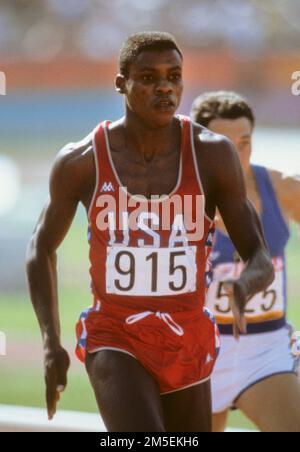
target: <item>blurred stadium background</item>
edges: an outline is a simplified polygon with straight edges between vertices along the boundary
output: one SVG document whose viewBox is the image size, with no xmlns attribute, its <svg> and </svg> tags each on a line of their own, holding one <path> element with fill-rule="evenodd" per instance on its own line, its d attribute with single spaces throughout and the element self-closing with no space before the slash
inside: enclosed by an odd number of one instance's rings
<svg viewBox="0 0 300 452">
<path fill-rule="evenodd" d="M 0 96 L 0 330 L 7 334 L 7 356 L 0 356 L 0 404 L 7 404 L 40 407 L 44 406 L 44 395 L 41 342 L 39 331 L 27 294 L 24 270 L 24 258 L 26 245 L 47 195 L 49 169 L 56 153 L 66 142 L 75 141 L 85 135 L 101 120 L 121 116 L 123 109 L 122 99 L 114 91 L 114 77 L 117 70 L 117 58 L 120 45 L 128 33 L 150 29 L 170 31 L 175 34 L 185 53 L 185 93 L 180 113 L 188 113 L 194 96 L 206 90 L 234 89 L 247 96 L 255 108 L 259 126 L 256 133 L 253 160 L 273 167 L 300 174 L 300 98 L 291 94 L 292 73 L 300 69 L 300 0 L 147 0 L 143 2 L 136 0 L 0 0 L 0 70 L 7 75 L 7 96 Z M 79 312 L 90 304 L 85 213 L 80 208 L 72 229 L 59 253 L 59 286 L 63 341 L 73 357 L 74 342 L 74 328 Z M 68 388 L 59 406 L 63 409 L 96 412 L 96 405 L 84 369 L 73 359 Z M 300 247 L 295 227 L 289 249 L 289 272 L 290 318 L 300 330 L 299 278 Z M 251 427 L 250 423 L 237 412 L 231 418 L 232 427 Z"/>
</svg>

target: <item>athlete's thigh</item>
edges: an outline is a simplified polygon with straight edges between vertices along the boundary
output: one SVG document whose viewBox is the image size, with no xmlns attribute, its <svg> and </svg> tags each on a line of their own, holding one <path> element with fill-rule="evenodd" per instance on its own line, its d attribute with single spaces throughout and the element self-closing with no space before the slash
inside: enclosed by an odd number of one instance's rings
<svg viewBox="0 0 300 452">
<path fill-rule="evenodd" d="M 225 432 L 227 424 L 228 416 L 228 410 L 225 411 L 220 413 L 213 414 L 212 423 L 213 426 L 212 429 L 214 433 L 221 433 Z"/>
<path fill-rule="evenodd" d="M 296 375 L 290 374 L 282 374 L 273 376 L 258 383 L 245 392 L 237 401 L 236 406 L 243 411 L 246 416 L 263 432 L 300 432 L 300 383 Z"/>
<path fill-rule="evenodd" d="M 186 389 L 162 396 L 166 429 L 169 432 L 212 432 L 212 413 L 211 390 L 210 381 Z"/>
<path fill-rule="evenodd" d="M 109 432 L 136 432 L 143 431 L 154 432 L 165 431 L 163 417 L 163 413 L 160 395 L 158 386 L 153 378 L 136 359 L 124 353 L 110 350 L 104 350 L 87 356 L 86 367 L 94 390 L 100 413 Z"/>
</svg>

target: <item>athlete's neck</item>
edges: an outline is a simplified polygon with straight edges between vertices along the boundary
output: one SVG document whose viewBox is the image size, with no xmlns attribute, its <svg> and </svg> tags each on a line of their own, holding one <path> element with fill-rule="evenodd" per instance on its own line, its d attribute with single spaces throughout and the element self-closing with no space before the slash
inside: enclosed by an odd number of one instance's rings
<svg viewBox="0 0 300 452">
<path fill-rule="evenodd" d="M 147 125 L 131 114 L 127 114 L 123 122 L 126 147 L 136 153 L 139 158 L 145 163 L 153 161 L 157 157 L 174 151 L 180 147 L 180 125 L 178 119 L 174 117 L 174 119 L 166 126 L 158 128 L 151 128 Z"/>
</svg>

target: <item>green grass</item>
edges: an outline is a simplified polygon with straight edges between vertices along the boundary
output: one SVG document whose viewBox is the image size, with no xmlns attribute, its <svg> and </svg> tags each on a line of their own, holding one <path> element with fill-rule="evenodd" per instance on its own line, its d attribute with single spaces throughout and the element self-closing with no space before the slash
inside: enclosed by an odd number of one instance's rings
<svg viewBox="0 0 300 452">
<path fill-rule="evenodd" d="M 48 135 L 46 141 L 43 134 L 38 134 L 35 136 L 22 133 L 23 134 L 16 134 L 12 139 L 11 135 L 5 136 L 1 136 L 1 153 L 8 155 L 16 160 L 16 162 L 21 161 L 26 157 L 26 159 L 31 159 L 36 160 L 37 156 L 44 158 L 53 158 L 61 148 L 71 141 L 71 135 L 59 135 L 55 134 L 54 136 Z"/>
<path fill-rule="evenodd" d="M 6 404 L 35 407 L 45 407 L 44 396 L 44 387 L 42 365 L 39 370 L 23 369 L 21 374 L 14 373 L 9 369 L 2 369 L 1 372 L 0 398 L 1 404 Z M 92 389 L 84 370 L 82 368 L 82 373 L 78 373 L 70 372 L 67 389 L 62 397 L 59 405 L 60 409 L 80 411 L 97 412 L 97 408 Z"/>
<path fill-rule="evenodd" d="M 0 330 L 6 332 L 8 344 L 13 343 L 14 347 L 7 357 L 0 357 L 0 366 L 1 372 L 0 383 L 0 403 L 40 407 L 44 405 L 44 389 L 42 363 L 40 357 L 36 360 L 31 356 L 33 352 L 30 348 L 30 344 L 35 344 L 38 349 L 41 344 L 41 340 L 38 325 L 27 294 L 11 294 L 9 295 L 0 295 Z M 75 335 L 74 328 L 80 312 L 91 304 L 91 296 L 89 292 L 88 261 L 88 247 L 86 241 L 86 230 L 82 223 L 82 217 L 79 217 L 73 227 L 59 253 L 60 299 L 60 309 L 63 343 L 67 345 L 69 351 L 73 354 L 73 349 L 75 345 Z M 97 412 L 97 408 L 91 388 L 83 366 L 73 365 L 69 374 L 69 385 L 59 405 L 63 409 Z M 296 328 L 300 330 L 299 277 L 300 253 L 300 243 L 294 234 L 290 242 L 288 251 L 289 287 L 290 298 L 289 305 L 289 316 Z M 254 426 L 238 411 L 230 414 L 230 427 L 249 428 Z M 18 343 L 21 350 L 25 349 L 22 359 L 22 365 L 18 365 Z M 27 365 L 26 359 L 27 355 L 30 358 Z"/>
</svg>

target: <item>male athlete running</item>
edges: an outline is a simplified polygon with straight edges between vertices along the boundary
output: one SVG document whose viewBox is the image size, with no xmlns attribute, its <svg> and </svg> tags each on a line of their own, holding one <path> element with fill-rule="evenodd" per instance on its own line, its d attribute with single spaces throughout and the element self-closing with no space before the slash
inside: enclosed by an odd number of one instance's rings
<svg viewBox="0 0 300 452">
<path fill-rule="evenodd" d="M 198 123 L 230 138 L 237 148 L 244 171 L 249 197 L 260 214 L 266 239 L 272 256 L 276 278 L 268 289 L 258 294 L 249 301 L 245 310 L 248 326 L 248 335 L 241 337 L 237 343 L 232 334 L 233 317 L 224 288 L 224 283 L 228 278 L 239 277 L 243 267 L 239 260 L 233 244 L 220 217 L 217 221 L 217 231 L 212 256 L 214 272 L 213 282 L 208 292 L 207 306 L 217 318 L 222 338 L 222 349 L 212 379 L 214 422 L 214 431 L 224 431 L 229 409 L 235 406 L 242 411 L 263 431 L 300 431 L 300 383 L 295 374 L 297 362 L 291 351 L 289 330 L 286 319 L 287 304 L 285 250 L 290 236 L 288 224 L 292 220 L 300 224 L 300 204 L 294 200 L 300 199 L 300 178 L 286 177 L 280 172 L 250 164 L 252 145 L 252 136 L 255 124 L 253 111 L 246 101 L 237 94 L 229 92 L 205 93 L 197 99 L 193 105 L 192 118 Z"/>
<path fill-rule="evenodd" d="M 215 321 L 204 307 L 206 289 L 209 282 L 209 257 L 214 229 L 213 223 L 216 207 L 220 211 L 232 239 L 247 267 L 239 280 L 228 284 L 236 321 L 236 331 L 245 332 L 243 309 L 248 297 L 266 288 L 274 278 L 273 266 L 264 242 L 260 221 L 254 209 L 247 199 L 242 171 L 236 151 L 229 140 L 192 123 L 187 117 L 175 116 L 182 94 L 182 55 L 173 37 L 169 34 L 146 32 L 130 36 L 123 45 L 119 60 L 120 72 L 116 79 L 116 89 L 126 97 L 126 116 L 113 123 L 104 121 L 82 142 L 68 145 L 58 155 L 50 178 L 50 198 L 41 215 L 28 248 L 27 267 L 32 301 L 40 324 L 44 345 L 46 390 L 49 419 L 54 416 L 59 393 L 65 388 L 69 357 L 61 345 L 57 293 L 56 251 L 70 227 L 79 202 L 83 203 L 88 214 L 93 307 L 82 313 L 77 328 L 77 356 L 85 363 L 103 419 L 109 431 L 211 431 L 211 410 L 210 377 L 216 358 L 219 345 Z M 163 215 L 169 209 L 169 225 Z M 135 212 L 138 203 L 141 210 Z"/>
</svg>

